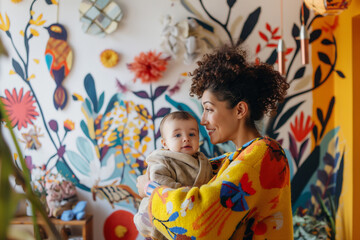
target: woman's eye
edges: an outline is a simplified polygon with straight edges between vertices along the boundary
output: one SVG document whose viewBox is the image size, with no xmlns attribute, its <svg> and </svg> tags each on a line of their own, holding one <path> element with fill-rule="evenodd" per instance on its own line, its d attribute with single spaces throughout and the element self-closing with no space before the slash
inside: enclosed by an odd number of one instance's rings
<svg viewBox="0 0 360 240">
<path fill-rule="evenodd" d="M 212 109 L 206 108 L 205 107 L 205 111 L 210 112 L 212 111 Z"/>
</svg>

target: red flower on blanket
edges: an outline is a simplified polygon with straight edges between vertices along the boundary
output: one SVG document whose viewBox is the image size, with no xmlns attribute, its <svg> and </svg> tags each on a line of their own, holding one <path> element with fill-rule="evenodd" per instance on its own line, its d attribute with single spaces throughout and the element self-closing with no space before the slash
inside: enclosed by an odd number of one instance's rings
<svg viewBox="0 0 360 240">
<path fill-rule="evenodd" d="M 135 75 L 134 81 L 135 83 L 136 79 L 140 79 L 142 83 L 150 83 L 158 81 L 162 76 L 162 74 L 166 69 L 166 67 L 170 58 L 161 58 L 162 53 L 156 53 L 156 51 L 150 51 L 146 53 L 140 53 L 140 55 L 134 58 L 134 62 L 127 65 L 129 70 L 136 74 Z"/>
<path fill-rule="evenodd" d="M 220 193 L 220 198 L 222 206 L 227 207 L 225 208 L 230 208 L 234 211 L 241 211 L 248 210 L 249 208 L 245 199 L 245 196 L 249 196 L 254 194 L 256 193 L 255 189 L 252 188 L 252 181 L 249 181 L 249 177 L 247 173 L 245 173 L 242 177 L 238 186 L 237 187 L 233 182 L 223 181 Z"/>
<path fill-rule="evenodd" d="M 280 146 L 276 142 L 268 140 L 267 143 L 268 147 L 269 147 L 264 156 L 261 164 L 260 175 L 260 181 L 261 185 L 264 189 L 281 188 L 285 187 L 285 186 L 289 185 L 290 178 L 290 174 L 288 162 L 284 152 Z"/>
</svg>

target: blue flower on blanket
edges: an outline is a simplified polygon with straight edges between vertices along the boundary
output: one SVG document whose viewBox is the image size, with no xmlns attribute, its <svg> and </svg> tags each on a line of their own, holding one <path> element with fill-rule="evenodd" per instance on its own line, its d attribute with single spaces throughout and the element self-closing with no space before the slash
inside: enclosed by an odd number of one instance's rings
<svg viewBox="0 0 360 240">
<path fill-rule="evenodd" d="M 231 208 L 234 211 L 244 211 L 249 209 L 249 208 L 245 199 L 245 196 L 249 196 L 255 194 L 256 190 L 252 188 L 252 182 L 250 181 L 247 173 L 245 173 L 241 179 L 239 184 L 237 187 L 234 183 L 226 181 L 223 181 L 220 193 L 221 205 L 227 208 Z"/>
</svg>

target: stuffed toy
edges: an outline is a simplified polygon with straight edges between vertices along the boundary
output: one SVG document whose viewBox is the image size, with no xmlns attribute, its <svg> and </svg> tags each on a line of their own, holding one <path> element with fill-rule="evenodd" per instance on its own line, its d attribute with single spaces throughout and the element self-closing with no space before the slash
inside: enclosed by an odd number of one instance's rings
<svg viewBox="0 0 360 240">
<path fill-rule="evenodd" d="M 74 207 L 74 208 L 70 210 L 65 210 L 62 214 L 61 216 L 61 220 L 66 221 L 70 221 L 74 219 L 79 220 L 84 219 L 85 217 L 85 208 L 87 204 L 87 202 L 85 201 L 79 201 Z"/>
<path fill-rule="evenodd" d="M 59 183 L 55 181 L 53 182 L 47 182 L 45 186 L 47 191 L 47 195 L 46 199 L 49 210 L 49 217 L 54 217 L 59 218 L 65 210 L 68 210 L 73 208 L 76 204 L 78 200 L 76 188 L 72 182 L 66 180 Z"/>
</svg>

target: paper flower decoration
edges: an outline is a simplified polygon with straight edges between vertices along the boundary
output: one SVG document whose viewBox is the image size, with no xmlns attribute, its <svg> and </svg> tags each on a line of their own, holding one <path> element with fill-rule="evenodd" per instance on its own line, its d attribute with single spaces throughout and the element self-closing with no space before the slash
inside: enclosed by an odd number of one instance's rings
<svg viewBox="0 0 360 240">
<path fill-rule="evenodd" d="M 165 58 L 161 58 L 162 53 L 156 53 L 156 51 L 150 51 L 146 53 L 140 53 L 140 55 L 134 58 L 134 62 L 127 65 L 129 70 L 136 74 L 135 75 L 134 81 L 135 83 L 136 79 L 140 79 L 142 83 L 150 83 L 158 81 L 162 76 L 162 74 L 166 69 L 167 64 L 170 57 Z"/>
<path fill-rule="evenodd" d="M 118 53 L 113 50 L 109 49 L 105 50 L 101 53 L 100 58 L 102 65 L 108 68 L 111 68 L 117 65 L 119 61 L 119 57 Z"/>
<path fill-rule="evenodd" d="M 323 15 L 332 14 L 339 14 L 344 10 L 346 10 L 349 6 L 351 2 L 351 0 L 306 0 L 304 1 L 307 6 L 308 7 Z"/>
<path fill-rule="evenodd" d="M 34 105 L 35 101 L 32 96 L 30 91 L 28 91 L 23 95 L 24 90 L 21 88 L 18 94 L 14 88 L 11 94 L 9 90 L 5 90 L 5 94 L 6 98 L 0 97 L 0 100 L 3 101 L 4 106 L 9 116 L 12 126 L 13 127 L 17 126 L 19 131 L 22 127 L 27 128 L 29 124 L 33 124 L 33 122 L 39 114 L 36 110 L 36 108 Z"/>
<path fill-rule="evenodd" d="M 163 22 L 164 27 L 162 31 L 163 40 L 161 45 L 165 52 L 169 54 L 174 58 L 177 58 L 178 56 L 183 54 L 185 64 L 190 64 L 194 62 L 197 57 L 204 51 L 206 47 L 206 43 L 202 39 L 202 27 L 198 25 L 194 19 L 187 19 L 173 24 L 171 16 L 168 15 L 164 17 Z"/>
<path fill-rule="evenodd" d="M 83 0 L 80 5 L 79 12 L 80 10 L 80 19 L 83 24 L 81 29 L 86 33 L 103 37 L 107 34 L 109 34 L 116 30 L 118 23 L 122 18 L 123 14 L 119 6 L 115 1 L 107 0 L 93 0 L 91 1 L 87 0 Z"/>
</svg>

